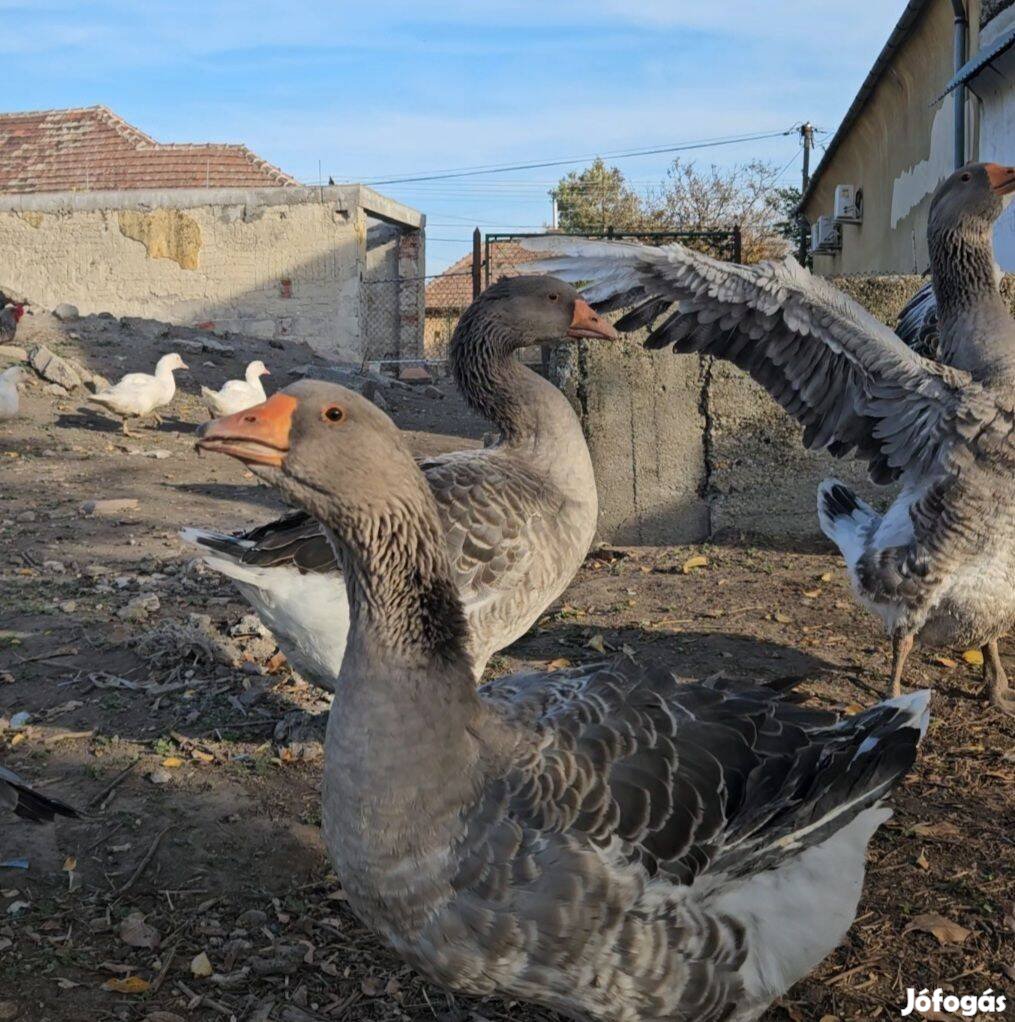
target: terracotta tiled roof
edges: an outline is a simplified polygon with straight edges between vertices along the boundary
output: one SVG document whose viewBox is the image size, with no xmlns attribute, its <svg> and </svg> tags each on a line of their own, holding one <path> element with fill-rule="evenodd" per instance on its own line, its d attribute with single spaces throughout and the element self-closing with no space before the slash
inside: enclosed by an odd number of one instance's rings
<svg viewBox="0 0 1015 1022">
<path fill-rule="evenodd" d="M 425 295 L 426 311 L 463 311 L 472 302 L 472 255 L 470 251 L 427 284 Z M 491 281 L 531 272 L 526 264 L 541 258 L 539 254 L 527 250 L 515 242 L 500 242 L 491 245 Z"/>
<path fill-rule="evenodd" d="M 84 108 L 0 114 L 0 193 L 23 193 L 98 190 L 217 187 L 263 187 L 296 185 L 297 181 L 239 144 L 161 144 L 101 106 Z"/>
</svg>

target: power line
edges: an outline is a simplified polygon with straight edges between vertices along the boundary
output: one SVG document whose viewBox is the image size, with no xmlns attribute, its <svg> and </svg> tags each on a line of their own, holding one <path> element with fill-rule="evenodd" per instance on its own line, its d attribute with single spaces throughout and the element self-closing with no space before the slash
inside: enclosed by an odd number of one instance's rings
<svg viewBox="0 0 1015 1022">
<path fill-rule="evenodd" d="M 437 180 L 542 168 L 588 162 L 600 157 L 595 154 L 577 157 L 533 162 L 521 164 L 489 165 L 435 172 L 430 174 L 381 178 L 365 181 L 367 185 L 383 185 Z M 795 125 L 786 130 L 710 139 L 610 153 L 600 154 L 602 158 L 612 160 L 723 146 L 778 137 L 795 133 L 799 127 Z"/>
</svg>

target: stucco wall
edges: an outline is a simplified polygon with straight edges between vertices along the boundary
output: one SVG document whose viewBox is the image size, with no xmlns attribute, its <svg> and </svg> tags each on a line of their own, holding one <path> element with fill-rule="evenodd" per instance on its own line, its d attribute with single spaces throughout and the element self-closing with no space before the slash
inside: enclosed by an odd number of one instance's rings
<svg viewBox="0 0 1015 1022">
<path fill-rule="evenodd" d="M 117 315 L 137 315 L 190 325 L 205 323 L 261 337 L 304 340 L 325 356 L 353 360 L 365 357 L 366 336 L 361 279 L 372 272 L 399 275 L 398 238 L 406 229 L 377 222 L 355 199 L 359 189 L 267 189 L 249 193 L 162 193 L 146 199 L 143 193 L 90 193 L 67 197 L 29 196 L 6 200 L 0 210 L 0 282 L 44 307 L 71 301 L 84 314 L 107 311 Z M 396 315 L 387 326 L 397 339 L 400 326 Z"/>
<path fill-rule="evenodd" d="M 931 105 L 953 74 L 953 11 L 949 0 L 933 0 L 898 51 L 851 128 L 847 131 L 828 163 L 823 163 L 817 187 L 803 210 L 810 222 L 832 213 L 835 185 L 852 184 L 863 189 L 864 212 L 862 225 L 842 224 L 842 250 L 833 255 L 817 254 L 814 259 L 815 272 L 825 275 L 861 273 L 922 273 L 928 266 L 926 228 L 930 199 L 937 185 L 953 170 L 953 107 L 950 98 Z M 970 52 L 976 52 L 980 0 L 970 0 Z M 976 105 L 972 101 L 967 104 L 967 152 L 975 152 L 971 111 Z"/>
<path fill-rule="evenodd" d="M 730 364 L 696 356 L 644 352 L 639 336 L 617 344 L 592 343 L 558 349 L 557 378 L 583 419 L 600 489 L 599 539 L 631 544 L 689 543 L 703 540 L 732 541 L 744 536 L 797 547 L 821 541 L 815 513 L 815 491 L 820 480 L 832 475 L 844 480 L 877 505 L 886 502 L 892 491 L 869 484 L 863 464 L 804 450 L 801 441 L 802 430 L 757 383 Z M 903 306 L 923 281 L 918 276 L 846 277 L 834 282 L 886 322 L 894 323 Z M 1015 315 L 1015 276 L 1004 281 L 1003 292 Z"/>
</svg>

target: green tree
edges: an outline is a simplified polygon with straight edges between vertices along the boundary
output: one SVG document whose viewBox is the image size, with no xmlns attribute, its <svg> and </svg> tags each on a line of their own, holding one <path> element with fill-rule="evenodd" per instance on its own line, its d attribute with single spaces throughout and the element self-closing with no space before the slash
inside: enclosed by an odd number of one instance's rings
<svg viewBox="0 0 1015 1022">
<path fill-rule="evenodd" d="M 643 229 L 645 220 L 641 198 L 627 183 L 622 172 L 616 167 L 607 167 L 602 159 L 597 159 L 587 169 L 568 173 L 551 192 L 557 203 L 559 228 L 566 232 L 599 232 L 612 228 L 620 232 Z"/>
<path fill-rule="evenodd" d="M 741 228 L 743 261 L 752 262 L 785 254 L 795 237 L 792 231 L 792 209 L 800 194 L 797 189 L 775 187 L 776 169 L 764 161 L 752 161 L 724 169 L 713 165 L 706 171 L 678 158 L 673 162 L 660 186 L 640 196 L 627 182 L 618 167 L 607 168 L 600 158 L 584 171 L 568 173 L 551 193 L 557 199 L 559 227 L 567 232 L 599 232 L 612 228 L 618 231 L 728 231 L 738 224 Z M 689 243 L 705 252 L 714 252 L 714 246 L 705 239 Z"/>
</svg>

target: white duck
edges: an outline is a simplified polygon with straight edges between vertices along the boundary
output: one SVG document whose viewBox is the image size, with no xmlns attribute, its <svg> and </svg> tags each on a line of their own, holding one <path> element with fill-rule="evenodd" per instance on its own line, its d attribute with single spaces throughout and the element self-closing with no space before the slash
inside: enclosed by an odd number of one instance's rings
<svg viewBox="0 0 1015 1022">
<path fill-rule="evenodd" d="M 141 373 L 129 373 L 114 385 L 91 396 L 88 400 L 103 406 L 123 418 L 123 432 L 129 436 L 128 422 L 132 418 L 141 418 L 153 413 L 157 422 L 161 422 L 161 418 L 155 410 L 168 404 L 174 398 L 176 387 L 173 374 L 175 370 L 186 370 L 188 367 L 177 352 L 161 356 L 157 364 L 154 375 Z"/>
<path fill-rule="evenodd" d="M 253 360 L 247 366 L 244 380 L 229 380 L 216 392 L 202 385 L 201 392 L 203 401 L 213 417 L 220 417 L 242 411 L 266 400 L 266 393 L 259 377 L 270 375 L 269 371 L 261 360 Z"/>
<path fill-rule="evenodd" d="M 18 388 L 27 375 L 25 369 L 21 366 L 12 366 L 0 374 L 0 420 L 15 418 L 19 412 L 19 393 Z"/>
</svg>

